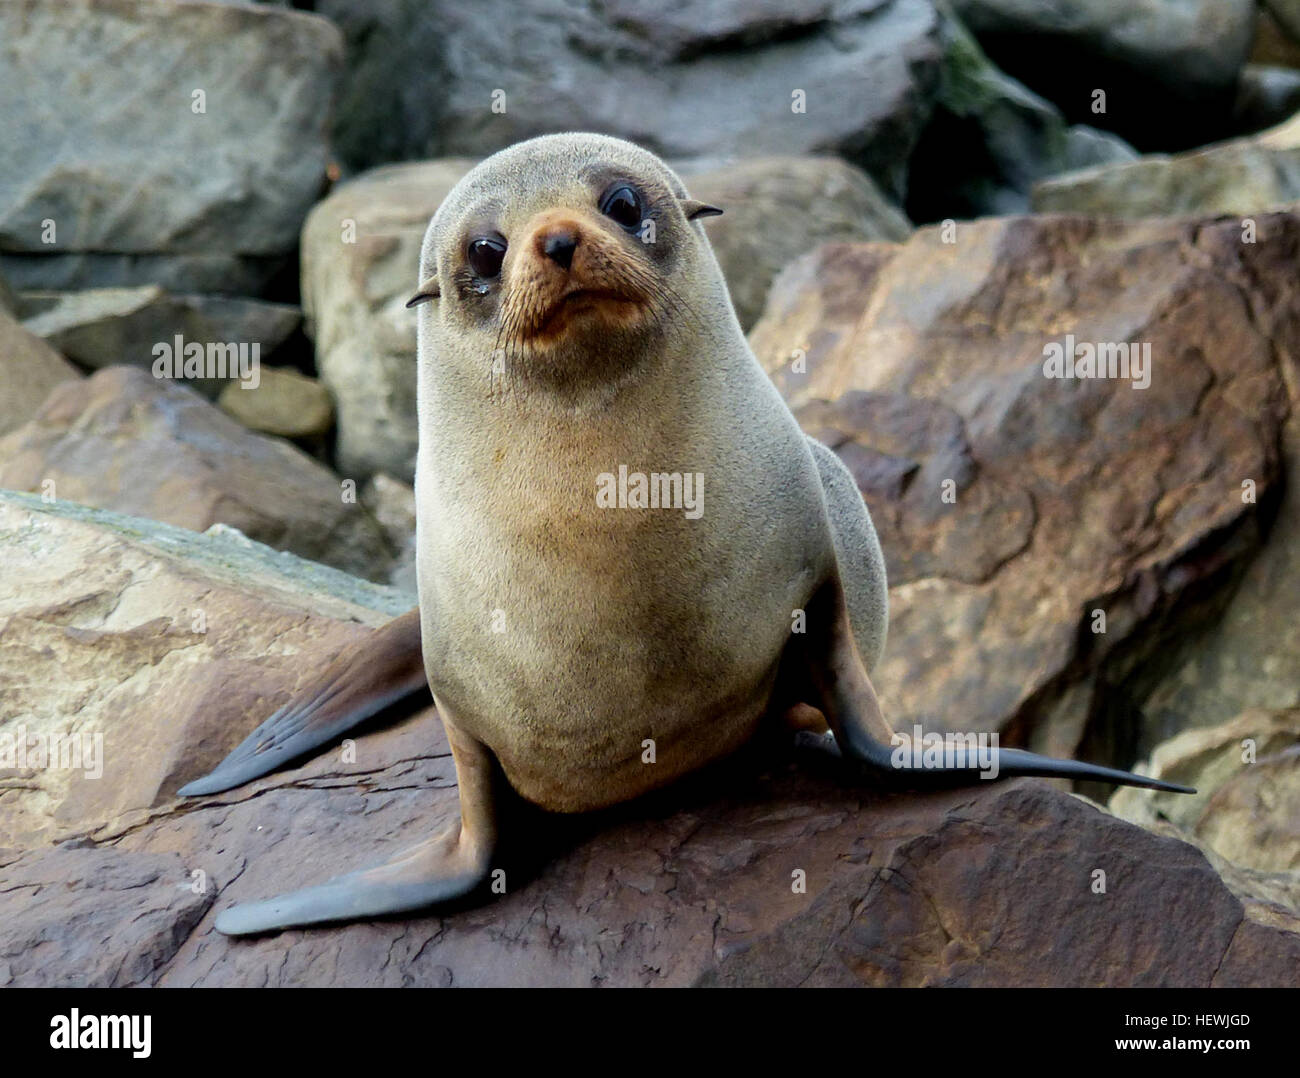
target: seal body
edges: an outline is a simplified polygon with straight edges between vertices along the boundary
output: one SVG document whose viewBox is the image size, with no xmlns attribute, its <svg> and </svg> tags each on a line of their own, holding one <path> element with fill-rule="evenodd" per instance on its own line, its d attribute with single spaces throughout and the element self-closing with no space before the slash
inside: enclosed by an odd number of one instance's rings
<svg viewBox="0 0 1300 1078">
<path fill-rule="evenodd" d="M 746 344 L 703 230 L 677 207 L 687 194 L 679 179 L 654 157 L 621 141 L 593 136 L 554 136 L 528 141 L 484 162 L 438 211 L 425 242 L 423 272 L 432 276 L 462 221 L 483 218 L 520 249 L 502 270 L 512 283 L 530 276 L 521 262 L 543 259 L 529 241 L 559 213 L 576 223 L 584 241 L 606 244 L 602 257 L 643 264 L 653 279 L 650 318 L 629 328 L 597 321 L 571 371 L 562 347 L 521 355 L 498 340 L 508 301 L 503 295 L 482 304 L 452 302 L 455 275 L 444 267 L 440 303 L 424 306 L 419 329 L 418 578 L 426 670 L 439 709 L 493 751 L 512 787 L 548 810 L 581 811 L 631 798 L 731 751 L 750 737 L 767 708 L 793 620 L 835 560 L 820 476 L 807 440 Z M 698 506 L 622 507 L 599 504 L 600 476 L 692 476 Z M 599 216 L 601 190 L 624 180 L 636 183 L 657 223 L 653 243 Z M 864 583 L 885 610 L 883 562 Z M 598 284 L 604 262 L 590 271 Z"/>
</svg>

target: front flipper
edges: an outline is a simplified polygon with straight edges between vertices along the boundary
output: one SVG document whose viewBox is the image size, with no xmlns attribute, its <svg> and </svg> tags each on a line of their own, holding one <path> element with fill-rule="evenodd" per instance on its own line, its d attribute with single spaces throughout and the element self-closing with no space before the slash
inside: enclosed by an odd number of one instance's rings
<svg viewBox="0 0 1300 1078">
<path fill-rule="evenodd" d="M 369 869 L 349 873 L 319 884 L 270 899 L 237 905 L 218 913 L 214 927 L 226 935 L 247 935 L 324 922 L 361 919 L 416 910 L 465 895 L 486 878 L 496 844 L 495 761 L 485 746 L 464 734 L 444 720 L 457 771 L 461 817 L 460 826 L 403 852 L 391 861 Z"/>
<path fill-rule="evenodd" d="M 339 655 L 302 695 L 269 716 L 208 775 L 183 786 L 177 793 L 184 797 L 225 791 L 270 772 L 309 751 L 327 743 L 374 714 L 427 686 L 421 650 L 420 616 L 418 608 L 391 621 Z"/>
<path fill-rule="evenodd" d="M 976 780 L 984 773 L 992 777 L 1040 776 L 1099 781 L 1179 793 L 1196 793 L 1192 788 L 1081 761 L 1056 759 L 1017 749 L 991 748 L 993 767 L 987 769 L 981 761 L 946 767 L 916 766 L 914 753 L 900 753 L 896 758 L 897 736 L 884 718 L 872 684 L 854 640 L 842 590 L 836 578 L 826 583 L 809 605 L 807 655 L 812 684 L 820 697 L 819 704 L 845 757 L 875 771 L 906 775 L 909 779 L 949 784 L 956 775 Z"/>
</svg>

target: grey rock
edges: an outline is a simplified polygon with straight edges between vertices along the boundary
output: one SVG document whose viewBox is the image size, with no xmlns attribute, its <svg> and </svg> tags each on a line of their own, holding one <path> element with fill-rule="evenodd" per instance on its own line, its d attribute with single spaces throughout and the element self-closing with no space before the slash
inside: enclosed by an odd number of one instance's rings
<svg viewBox="0 0 1300 1078">
<path fill-rule="evenodd" d="M 77 292 L 20 292 L 19 307 L 25 327 L 79 364 L 94 369 L 122 364 L 151 369 L 157 360 L 156 346 L 165 344 L 175 353 L 177 335 L 186 343 L 247 345 L 250 358 L 256 345 L 258 359 L 265 362 L 302 322 L 298 307 L 233 296 L 171 294 L 153 285 L 133 288 L 94 289 Z M 198 387 L 213 396 L 219 391 L 225 379 L 198 378 Z"/>
<path fill-rule="evenodd" d="M 322 0 L 318 9 L 336 20 L 349 38 L 351 72 L 340 106 L 337 141 L 344 159 L 359 169 L 397 158 L 485 154 L 531 135 L 558 130 L 595 130 L 621 134 L 667 157 L 838 152 L 867 169 L 895 198 L 901 195 L 912 145 L 927 116 L 938 64 L 937 19 L 930 0 L 801 0 L 793 4 L 686 1 L 670 8 L 645 0 L 609 0 L 597 5 L 562 5 L 553 0 L 490 0 L 476 4 L 398 0 L 378 6 L 366 0 Z M 806 93 L 807 112 L 792 112 L 792 93 Z M 504 111 L 493 111 L 494 91 L 504 91 Z"/>
<path fill-rule="evenodd" d="M 265 7 L 141 0 L 43 2 L 18 0 L 0 5 L 1 144 L 23 149 L 0 157 L 0 250 L 48 255 L 75 252 L 273 257 L 293 251 L 301 223 L 324 183 L 330 104 L 342 57 L 342 36 L 329 21 L 314 15 Z M 46 221 L 54 222 L 54 243 L 43 237 Z"/>
<path fill-rule="evenodd" d="M 1235 109 L 1235 121 L 1242 132 L 1254 132 L 1280 124 L 1300 111 L 1300 71 L 1290 67 L 1255 64 L 1249 64 L 1242 70 Z"/>
<path fill-rule="evenodd" d="M 1300 114 L 1280 126 L 1265 132 L 1177 155 L 1151 154 L 1126 162 L 1100 166 L 1043 180 L 1034 187 L 1032 206 L 1038 212 L 1075 212 L 1129 218 L 1184 214 L 1223 214 L 1244 215 L 1282 208 L 1300 199 Z"/>
<path fill-rule="evenodd" d="M 910 216 L 922 221 L 1024 212 L 1029 209 L 1031 187 L 1036 180 L 1089 165 L 1134 159 L 1138 154 L 1119 137 L 1084 125 L 1069 126 L 1058 108 L 991 64 L 973 36 L 949 13 L 942 22 L 943 61 L 934 110 L 913 154 L 907 204 Z"/>
<path fill-rule="evenodd" d="M 1256 17 L 1255 0 L 996 0 L 952 0 L 955 11 L 1001 68 L 1056 104 L 1071 121 L 1099 124 L 1146 148 L 1176 149 L 1227 136 L 1238 75 L 1250 52 Z M 1094 114 L 1094 90 L 1106 91 L 1106 113 Z"/>
</svg>

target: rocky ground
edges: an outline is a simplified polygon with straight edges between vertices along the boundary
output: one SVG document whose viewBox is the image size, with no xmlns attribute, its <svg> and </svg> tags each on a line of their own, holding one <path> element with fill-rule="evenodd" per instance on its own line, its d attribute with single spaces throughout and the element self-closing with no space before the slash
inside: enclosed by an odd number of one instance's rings
<svg viewBox="0 0 1300 1078">
<path fill-rule="evenodd" d="M 128 0 L 8 0 L 0 10 L 0 366 L 0 985 L 1300 984 L 1300 419 L 1300 4 L 1292 0 L 1064 0 L 908 0 L 664 5 L 319 1 L 306 5 Z M 215 910 L 367 863 L 455 817 L 455 772 L 434 710 L 394 716 L 312 761 L 220 796 L 175 798 L 351 640 L 412 605 L 415 318 L 406 308 L 427 218 L 475 160 L 523 136 L 575 127 L 621 133 L 672 159 L 695 196 L 727 210 L 706 226 L 755 352 L 806 428 L 845 460 L 871 508 L 889 563 L 892 623 L 876 687 L 896 725 L 999 731 L 1004 742 L 1150 771 L 1200 788 L 1193 798 L 1091 786 L 1072 793 L 1037 779 L 927 796 L 858 788 L 821 758 L 759 748 L 666 794 L 579 822 L 523 818 L 507 895 L 448 912 L 232 943 L 211 928 Z M 1072 341 L 1149 345 L 1148 382 L 1045 378 L 1045 349 Z M 257 346 L 258 377 L 156 377 L 157 347 L 188 342 Z M 3 758 L 18 733 L 101 736 L 102 774 Z"/>
</svg>

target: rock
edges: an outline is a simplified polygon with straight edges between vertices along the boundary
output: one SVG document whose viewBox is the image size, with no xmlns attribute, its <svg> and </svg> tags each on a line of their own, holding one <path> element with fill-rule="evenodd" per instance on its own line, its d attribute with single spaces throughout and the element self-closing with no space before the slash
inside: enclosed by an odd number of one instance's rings
<svg viewBox="0 0 1300 1078">
<path fill-rule="evenodd" d="M 1300 0 L 1260 0 L 1262 6 L 1286 35 L 1293 42 L 1300 42 Z"/>
<path fill-rule="evenodd" d="M 868 175 L 835 157 L 787 157 L 741 159 L 701 170 L 685 169 L 682 176 L 692 196 L 725 209 L 724 216 L 706 221 L 706 232 L 723 272 L 742 328 L 748 329 L 760 316 L 772 281 L 787 262 L 829 240 L 870 239 L 903 240 L 911 233 L 911 225 L 901 211 L 886 199 Z"/>
<path fill-rule="evenodd" d="M 302 315 L 297 307 L 241 297 L 214 295 L 174 295 L 152 285 L 132 288 L 95 289 L 78 292 L 21 292 L 18 305 L 26 328 L 78 363 L 94 369 L 125 364 L 152 370 L 158 357 L 156 346 L 167 345 L 175 355 L 175 340 L 179 335 L 185 343 L 245 345 L 255 364 L 264 361 L 298 328 Z M 197 388 L 214 396 L 229 379 L 207 378 L 194 380 Z"/>
<path fill-rule="evenodd" d="M 366 576 L 384 577 L 392 557 L 379 527 L 364 507 L 345 499 L 346 490 L 329 470 L 287 442 L 252 433 L 192 391 L 130 367 L 115 367 L 57 388 L 28 423 L 0 439 L 0 488 L 47 493 L 64 500 L 144 517 L 201 532 L 217 522 L 232 525 L 256 540 Z"/>
<path fill-rule="evenodd" d="M 312 210 L 302 235 L 302 295 L 307 334 L 313 339 L 320 379 L 333 396 L 337 410 L 336 462 L 344 475 L 364 477 L 382 470 L 409 482 L 413 478 L 417 436 L 415 417 L 415 313 L 404 306 L 418 284 L 419 249 L 429 221 L 447 193 L 474 163 L 464 159 L 385 167 L 342 185 Z"/>
<path fill-rule="evenodd" d="M 1220 617 L 1200 625 L 1181 646 L 1170 651 L 1159 675 L 1152 679 L 1140 703 L 1155 736 L 1139 744 L 1141 753 L 1150 753 L 1157 741 L 1184 729 L 1214 726 L 1226 722 L 1246 708 L 1282 709 L 1300 706 L 1300 623 L 1295 614 L 1295 596 L 1300 593 L 1300 489 L 1290 480 L 1281 492 L 1281 500 L 1268 506 L 1271 519 L 1266 544 L 1246 568 Z M 1283 428 L 1281 447 L 1286 476 L 1300 475 L 1300 412 L 1294 410 Z M 1296 327 L 1282 324 L 1275 331 L 1288 353 L 1294 346 Z"/>
<path fill-rule="evenodd" d="M 0 847 L 37 848 L 99 827 L 134 827 L 190 778 L 215 766 L 242 737 L 320 668 L 315 664 L 411 605 L 407 596 L 251 541 L 232 528 L 220 526 L 204 536 L 168 524 L 0 491 L 0 535 L 7 557 L 7 586 L 0 600 L 0 777 Z M 81 767 L 40 767 L 35 752 L 54 735 L 70 736 L 82 748 Z M 26 770 L 3 754 L 17 749 L 20 731 L 30 743 Z"/>
<path fill-rule="evenodd" d="M 512 816 L 505 896 L 451 910 L 232 942 L 211 927 L 217 909 L 376 861 L 457 817 L 455 776 L 445 736 L 432 708 L 356 731 L 347 755 L 328 749 L 303 764 L 222 794 L 178 803 L 173 791 L 208 768 L 340 649 L 405 605 L 405 597 L 248 541 L 226 527 L 208 535 L 27 496 L 0 492 L 0 536 L 16 586 L 0 595 L 0 736 L 104 735 L 98 780 L 64 767 L 0 773 L 0 864 L 10 896 L 0 934 L 0 976 L 11 985 L 687 985 L 691 984 L 1298 985 L 1300 920 L 1283 908 L 1237 898 L 1195 847 L 1130 825 L 1035 780 L 920 795 L 865 789 L 824 760 L 751 750 L 654 796 L 589 817 Z M 1106 872 L 1106 892 L 1095 893 L 1096 870 Z M 807 890 L 790 887 L 799 869 Z"/>
<path fill-rule="evenodd" d="M 1300 43 L 1290 38 L 1266 8 L 1261 7 L 1257 21 L 1255 39 L 1250 58 L 1253 63 L 1285 66 L 1290 67 L 1300 67 Z"/>
<path fill-rule="evenodd" d="M 419 250 L 428 221 L 449 190 L 473 164 L 467 159 L 387 166 L 340 186 L 313 210 L 303 234 L 302 289 L 308 334 L 314 338 L 319 371 L 338 408 L 337 460 L 344 474 L 363 478 L 381 470 L 410 483 L 417 441 L 415 402 L 416 317 L 404 304 L 416 288 Z M 773 157 L 709 163 L 684 177 L 694 197 L 723 206 L 726 214 L 705 224 L 743 325 L 756 319 L 773 277 L 788 260 L 829 238 L 905 238 L 911 226 L 863 172 L 834 158 Z"/>
<path fill-rule="evenodd" d="M 388 578 L 390 584 L 410 595 L 412 606 L 417 604 L 416 551 L 416 512 L 415 493 L 412 487 L 383 473 L 378 473 L 369 480 L 361 493 L 362 502 L 371 512 L 386 534 L 390 548 L 398 552 Z"/>
<path fill-rule="evenodd" d="M 1184 154 L 1143 156 L 1132 162 L 1104 165 L 1039 182 L 1033 190 L 1033 208 L 1039 212 L 1083 212 L 1109 216 L 1138 217 L 1176 214 L 1252 214 L 1300 201 L 1300 114 L 1262 134 L 1232 140 Z"/>
<path fill-rule="evenodd" d="M 181 856 L 175 854 L 136 854 L 74 846 L 31 852 L 0 865 L 5 881 L 5 918 L 0 924 L 0 986 L 16 985 L 51 988 L 85 987 L 104 988 L 149 984 L 174 956 L 178 946 L 191 934 L 214 899 L 213 891 L 196 893 Z M 49 953 L 58 953 L 58 962 L 49 962 Z"/>
<path fill-rule="evenodd" d="M 880 533 L 891 582 L 890 640 L 875 678 L 885 712 L 899 728 L 993 729 L 1042 751 L 1128 765 L 1143 745 L 1173 733 L 1143 718 L 1142 702 L 1186 641 L 1218 614 L 1260 543 L 1283 480 L 1278 448 L 1292 381 L 1285 372 L 1300 354 L 1300 295 L 1293 268 L 1300 218 L 1281 214 L 1259 218 L 1258 243 L 1242 245 L 1238 220 L 1121 222 L 1072 217 L 989 219 L 955 227 L 921 229 L 905 244 L 828 245 L 790 265 L 778 280 L 750 343 L 809 431 L 829 442 L 856 474 Z M 1070 380 L 1044 377 L 1045 357 L 1071 334 L 1076 342 L 1150 345 L 1146 378 Z M 1258 501 L 1243 499 L 1247 479 Z"/>
<path fill-rule="evenodd" d="M 1 275 L 0 278 L 0 314 L 16 315 L 17 311 L 17 298 L 7 282 Z"/>
<path fill-rule="evenodd" d="M 938 64 L 937 18 L 930 0 L 803 0 L 782 4 L 711 3 L 687 0 L 668 9 L 653 0 L 615 0 L 557 12 L 551 0 L 492 0 L 474 5 L 439 5 L 436 11 L 410 0 L 378 6 L 362 0 L 320 0 L 316 9 L 337 21 L 348 39 L 350 68 L 338 114 L 335 139 L 343 157 L 358 170 L 396 159 L 457 155 L 481 156 L 531 135 L 560 130 L 614 131 L 668 158 L 838 152 L 871 173 L 892 197 L 902 196 L 911 148 L 928 112 Z M 806 108 L 796 113 L 795 91 L 803 91 Z"/>
<path fill-rule="evenodd" d="M 1179 798 L 1150 791 L 1122 789 L 1111 798 L 1110 810 L 1120 817 L 1148 827 L 1164 818 L 1233 864 L 1264 872 L 1289 874 L 1300 885 L 1300 741 L 1300 708 L 1277 710 L 1251 709 L 1216 727 L 1188 730 L 1157 746 L 1146 772 L 1196 786 L 1196 796 Z"/>
<path fill-rule="evenodd" d="M 91 289 L 154 286 L 174 292 L 268 295 L 287 293 L 283 284 L 288 267 L 284 255 L 267 258 L 222 255 L 188 254 L 121 254 L 86 252 L 55 254 L 10 253 L 0 249 L 0 269 L 18 289 L 33 291 L 78 291 Z"/>
<path fill-rule="evenodd" d="M 1144 149 L 1182 149 L 1229 135 L 1232 102 L 1239 73 L 1250 52 L 1256 19 L 1255 0 L 1066 0 L 1045 4 L 1037 0 L 951 0 L 956 13 L 975 36 L 996 65 L 1060 107 L 1070 121 L 1102 125 Z M 1105 113 L 1095 112 L 1095 90 L 1106 92 Z"/>
<path fill-rule="evenodd" d="M 336 27 L 315 15 L 250 5 L 121 0 L 109 5 L 82 0 L 56 4 L 30 0 L 0 5 L 0 61 L 6 106 L 0 117 L 0 142 L 24 148 L 0 161 L 0 250 L 30 254 L 169 255 L 283 260 L 294 252 L 300 225 L 325 180 L 329 109 L 342 58 L 342 39 Z M 31 277 L 10 273 L 19 287 L 34 287 Z"/>
<path fill-rule="evenodd" d="M 327 390 L 317 381 L 292 369 L 262 367 L 258 386 L 248 387 L 238 382 L 227 383 L 218 400 L 219 407 L 251 430 L 292 439 L 317 442 L 331 429 L 333 422 L 333 406 Z"/>
<path fill-rule="evenodd" d="M 911 162 L 907 204 L 909 215 L 922 221 L 1028 211 L 1031 185 L 1037 179 L 1089 165 L 1134 159 L 1136 152 L 1119 138 L 1083 125 L 1068 126 L 1059 109 L 995 67 L 959 21 L 949 16 L 942 21 L 943 61 L 934 111 L 917 145 Z"/>
<path fill-rule="evenodd" d="M 1243 70 L 1239 84 L 1234 116 L 1234 122 L 1238 130 L 1245 133 L 1252 133 L 1281 124 L 1300 111 L 1300 72 L 1290 67 L 1248 64 Z"/>
<path fill-rule="evenodd" d="M 26 423 L 56 386 L 79 377 L 79 372 L 58 353 L 43 341 L 29 332 L 4 309 L 0 309 L 0 436 Z"/>
</svg>

